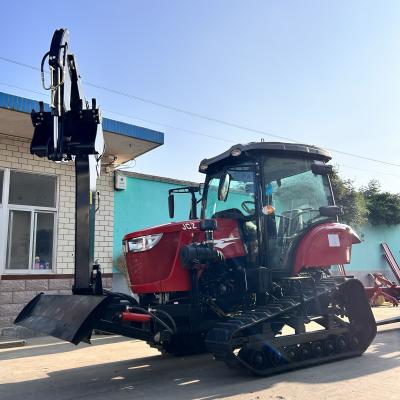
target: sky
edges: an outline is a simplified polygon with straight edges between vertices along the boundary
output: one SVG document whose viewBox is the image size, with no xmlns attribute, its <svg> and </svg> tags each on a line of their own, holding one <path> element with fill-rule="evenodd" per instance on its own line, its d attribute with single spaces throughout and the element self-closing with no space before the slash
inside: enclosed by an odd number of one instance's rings
<svg viewBox="0 0 400 400">
<path fill-rule="evenodd" d="M 65 27 L 70 30 L 70 46 L 78 62 L 87 99 L 95 96 L 107 117 L 165 132 L 165 145 L 138 158 L 132 171 L 200 182 L 205 178 L 197 172 L 200 160 L 219 154 L 234 144 L 260 140 L 277 141 L 270 134 L 343 152 L 332 151 L 333 159 L 343 177 L 353 179 L 356 186 L 362 186 L 372 179 L 379 180 L 384 190 L 400 193 L 400 2 L 396 0 L 371 1 L 367 0 L 288 0 L 284 1 L 262 0 L 180 0 L 106 1 L 99 0 L 75 2 L 40 1 L 40 5 L 30 1 L 2 2 L 0 6 L 0 56 L 38 67 L 43 55 L 48 49 L 54 29 Z M 0 91 L 35 99 L 49 101 L 49 93 L 42 90 L 39 73 L 34 70 L 0 61 Z M 157 106 L 85 85 L 85 81 L 246 128 L 241 129 Z M 346 152 L 398 165 L 388 165 L 342 154 Z"/>
</svg>

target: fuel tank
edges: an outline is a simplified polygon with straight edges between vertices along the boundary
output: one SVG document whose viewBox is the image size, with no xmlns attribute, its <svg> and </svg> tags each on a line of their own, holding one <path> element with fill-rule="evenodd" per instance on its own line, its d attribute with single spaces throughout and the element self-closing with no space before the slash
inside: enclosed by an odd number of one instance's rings
<svg viewBox="0 0 400 400">
<path fill-rule="evenodd" d="M 123 243 L 131 290 L 137 294 L 187 291 L 191 289 L 189 273 L 182 265 L 179 255 L 179 251 L 182 246 L 193 243 L 201 243 L 205 237 L 204 232 L 200 230 L 200 220 L 192 220 L 183 222 L 171 223 L 145 229 L 124 235 Z M 217 219 L 217 228 L 214 232 L 214 246 L 223 253 L 226 259 L 244 256 L 246 251 L 240 233 L 237 220 L 232 219 Z M 143 243 L 153 243 L 150 245 L 140 245 Z"/>
</svg>

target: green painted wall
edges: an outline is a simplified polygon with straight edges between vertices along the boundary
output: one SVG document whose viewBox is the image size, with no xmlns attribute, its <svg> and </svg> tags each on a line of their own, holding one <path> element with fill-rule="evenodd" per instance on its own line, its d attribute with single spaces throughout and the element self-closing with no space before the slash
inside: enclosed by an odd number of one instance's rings
<svg viewBox="0 0 400 400">
<path fill-rule="evenodd" d="M 400 225 L 393 226 L 364 226 L 357 230 L 363 242 L 353 246 L 351 263 L 346 267 L 346 271 L 353 274 L 353 273 L 364 281 L 368 272 L 379 272 L 383 273 L 389 277 L 391 276 L 391 270 L 383 256 L 383 251 L 380 244 L 384 241 L 388 243 L 391 250 L 398 263 L 400 263 Z"/>
<path fill-rule="evenodd" d="M 175 221 L 188 220 L 190 209 L 190 200 L 191 198 L 189 194 L 175 194 L 175 215 L 174 219 L 169 219 L 168 208 L 168 189 L 187 186 L 135 177 L 131 177 L 127 176 L 127 186 L 126 190 L 114 191 L 114 242 L 113 255 L 114 261 L 121 253 L 122 239 L 125 234 L 141 229 Z"/>
</svg>

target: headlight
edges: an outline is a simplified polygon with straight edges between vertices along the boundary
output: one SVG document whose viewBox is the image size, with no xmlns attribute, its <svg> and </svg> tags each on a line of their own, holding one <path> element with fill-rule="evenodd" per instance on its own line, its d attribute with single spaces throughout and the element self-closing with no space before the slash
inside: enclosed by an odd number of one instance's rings
<svg viewBox="0 0 400 400">
<path fill-rule="evenodd" d="M 204 163 L 200 164 L 199 170 L 200 169 L 202 171 L 204 171 L 208 169 L 208 165 L 207 164 L 203 164 Z"/>
<path fill-rule="evenodd" d="M 231 156 L 235 157 L 240 156 L 242 152 L 241 149 L 237 148 L 235 148 L 231 150 Z"/>
<path fill-rule="evenodd" d="M 161 233 L 159 234 L 158 234 L 142 236 L 136 238 L 130 239 L 126 242 L 127 244 L 126 248 L 128 252 L 140 252 L 149 250 L 153 248 L 161 239 L 163 234 Z"/>
</svg>

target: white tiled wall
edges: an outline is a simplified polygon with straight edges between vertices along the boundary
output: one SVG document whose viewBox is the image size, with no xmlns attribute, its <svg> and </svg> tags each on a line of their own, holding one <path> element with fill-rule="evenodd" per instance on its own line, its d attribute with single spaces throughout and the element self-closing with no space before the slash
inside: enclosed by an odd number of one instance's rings
<svg viewBox="0 0 400 400">
<path fill-rule="evenodd" d="M 58 176 L 59 190 L 58 222 L 56 252 L 56 263 L 54 272 L 58 274 L 73 274 L 74 254 L 75 183 L 73 163 L 56 163 L 31 155 L 29 151 L 30 141 L 0 134 L 0 167 L 32 172 L 54 174 Z M 95 258 L 99 259 L 103 272 L 112 272 L 113 230 L 114 197 L 113 190 L 113 175 L 103 172 L 97 184 L 101 196 L 100 207 L 96 215 Z M 0 272 L 4 273 L 4 269 L 1 265 Z"/>
</svg>

